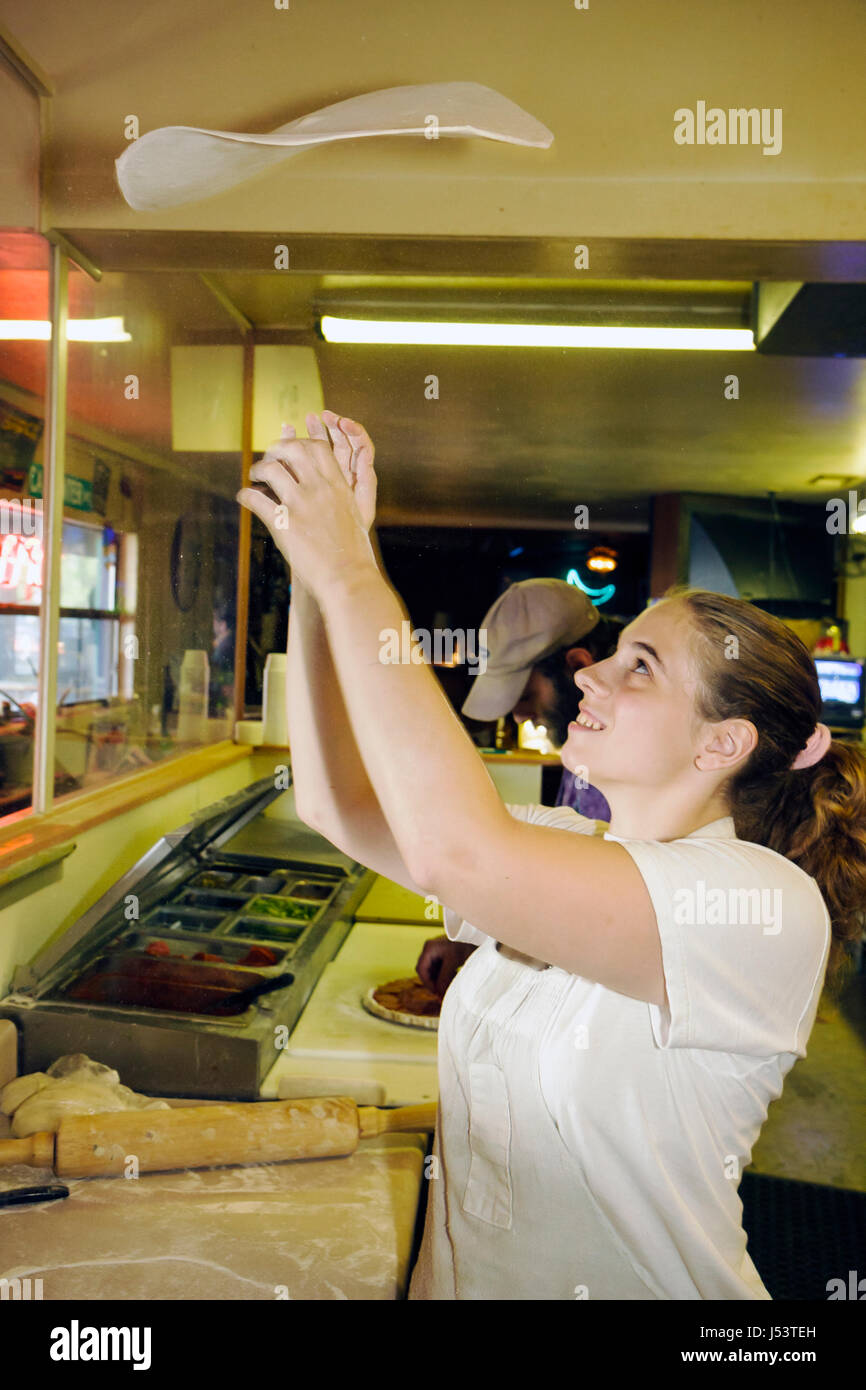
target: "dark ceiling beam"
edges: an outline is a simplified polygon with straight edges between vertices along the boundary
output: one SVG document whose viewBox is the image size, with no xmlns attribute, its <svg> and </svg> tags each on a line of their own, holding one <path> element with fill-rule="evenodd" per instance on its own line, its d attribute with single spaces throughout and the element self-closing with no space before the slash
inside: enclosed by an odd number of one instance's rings
<svg viewBox="0 0 866 1390">
<path fill-rule="evenodd" d="M 300 274 L 465 275 L 539 277 L 574 277 L 575 287 L 585 280 L 641 278 L 671 280 L 866 282 L 866 242 L 772 242 L 683 239 L 589 239 L 590 271 L 573 271 L 575 238 L 481 238 L 294 235 L 288 230 L 256 233 L 120 230 L 78 227 L 62 229 L 68 237 L 106 271 L 207 271 Z M 289 270 L 274 272 L 274 248 L 278 243 L 289 247 Z"/>
</svg>

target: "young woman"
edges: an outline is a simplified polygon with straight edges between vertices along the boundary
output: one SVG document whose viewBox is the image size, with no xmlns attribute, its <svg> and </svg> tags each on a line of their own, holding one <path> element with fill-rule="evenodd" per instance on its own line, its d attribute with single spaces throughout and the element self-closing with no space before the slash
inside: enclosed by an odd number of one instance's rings
<svg viewBox="0 0 866 1390">
<path fill-rule="evenodd" d="M 466 732 L 425 664 L 390 664 L 380 655 L 407 615 L 377 565 L 369 537 L 377 495 L 372 444 L 361 426 L 328 412 L 308 417 L 309 441 L 285 431 L 250 475 L 271 494 L 245 488 L 238 499 L 262 518 L 293 569 L 289 667 L 290 738 L 298 814 L 345 852 L 410 889 L 442 901 L 447 935 L 479 945 L 444 997 L 439 1036 L 440 1102 L 425 1234 L 409 1297 L 437 1299 L 768 1299 L 747 1250 L 737 1186 L 767 1113 L 795 1059 L 804 1055 L 828 964 L 835 974 L 858 933 L 866 879 L 866 775 L 859 750 L 834 742 L 822 724 L 816 670 L 804 646 L 781 622 L 741 601 L 705 592 L 681 592 L 646 610 L 624 631 L 616 654 L 575 674 L 584 699 L 561 756 L 566 767 L 585 766 L 613 809 L 609 830 L 565 808 L 503 805 Z"/>
</svg>

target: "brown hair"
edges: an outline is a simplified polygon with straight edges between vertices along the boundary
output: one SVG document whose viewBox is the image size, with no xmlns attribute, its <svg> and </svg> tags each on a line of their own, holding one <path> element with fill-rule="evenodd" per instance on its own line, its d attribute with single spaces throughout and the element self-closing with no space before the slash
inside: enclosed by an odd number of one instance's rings
<svg viewBox="0 0 866 1390">
<path fill-rule="evenodd" d="M 852 964 L 846 945 L 860 939 L 866 906 L 866 759 L 859 746 L 833 740 L 823 758 L 811 767 L 792 771 L 791 764 L 821 718 L 821 697 L 815 665 L 805 645 L 785 623 L 748 602 L 708 591 L 675 587 L 664 598 L 683 603 L 699 635 L 698 713 L 710 722 L 742 717 L 755 725 L 759 742 L 742 767 L 729 779 L 725 789 L 738 838 L 770 847 L 794 862 L 817 882 L 832 921 L 832 935 L 827 974 L 828 984 L 839 989 Z"/>
</svg>

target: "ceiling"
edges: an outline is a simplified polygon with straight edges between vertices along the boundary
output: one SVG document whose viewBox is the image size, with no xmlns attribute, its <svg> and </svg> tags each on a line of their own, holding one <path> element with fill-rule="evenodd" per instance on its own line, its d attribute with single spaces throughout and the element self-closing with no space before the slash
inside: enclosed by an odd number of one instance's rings
<svg viewBox="0 0 866 1390">
<path fill-rule="evenodd" d="M 650 496 L 676 490 L 823 502 L 866 473 L 866 361 L 716 353 L 341 346 L 325 344 L 314 332 L 317 310 L 338 300 L 361 311 L 399 299 L 415 314 L 520 315 L 564 322 L 627 315 L 629 322 L 749 322 L 751 287 L 757 281 L 864 281 L 860 59 L 865 20 L 859 0 L 840 0 L 832 27 L 811 0 L 776 0 L 776 13 L 745 0 L 714 8 L 669 0 L 663 38 L 655 9 L 633 0 L 584 12 L 558 3 L 442 0 L 434 12 L 421 0 L 365 8 L 340 0 L 285 6 L 155 0 L 120 17 L 110 0 L 0 0 L 0 23 L 44 78 L 39 187 L 41 213 L 97 275 L 70 271 L 71 316 L 123 315 L 131 343 L 69 346 L 68 410 L 72 427 L 232 492 L 238 457 L 171 452 L 171 345 L 238 341 L 245 320 L 261 340 L 314 345 L 327 406 L 362 420 L 376 442 L 383 523 L 573 527 L 574 507 L 586 503 L 593 527 L 645 526 Z M 556 132 L 550 150 L 525 149 L 490 141 L 349 141 L 311 151 L 232 190 L 159 216 L 133 214 L 119 194 L 113 169 L 131 112 L 145 130 L 178 123 L 261 132 L 335 101 L 393 85 L 453 80 L 488 82 Z M 716 91 L 719 99 L 785 108 L 785 153 L 766 160 L 750 147 L 681 149 L 670 136 L 673 108 Z M 48 317 L 47 242 L 0 230 L 0 317 Z M 0 343 L 0 380 L 42 398 L 45 388 L 45 345 Z M 573 273 L 574 244 L 591 241 L 593 280 Z M 272 272 L 276 227 L 291 247 L 291 270 Z M 142 383 L 138 401 L 127 401 L 122 383 L 133 371 Z M 738 399 L 725 398 L 725 377 L 738 376 Z M 438 399 L 425 399 L 424 383 L 438 377 Z"/>
<path fill-rule="evenodd" d="M 369 313 L 400 300 L 413 314 L 518 317 L 577 322 L 619 317 L 623 321 L 748 323 L 751 290 L 749 281 L 613 280 L 581 283 L 529 276 L 398 276 L 232 272 L 106 272 L 98 283 L 76 268 L 70 273 L 70 317 L 123 314 L 131 344 L 70 345 L 68 404 L 71 420 L 115 436 L 117 446 L 171 457 L 169 348 L 176 343 L 241 341 L 227 303 L 253 324 L 260 340 L 314 343 L 327 407 L 363 421 L 376 443 L 382 523 L 524 525 L 572 529 L 575 505 L 588 504 L 592 529 L 644 526 L 651 494 L 678 491 L 759 496 L 773 490 L 782 499 L 821 502 L 866 473 L 866 364 L 861 360 L 765 357 L 757 353 L 350 346 L 324 343 L 314 332 L 316 312 L 327 305 Z M 48 285 L 44 242 L 0 234 L 0 317 L 46 316 Z M 45 345 L 0 343 L 0 377 L 40 396 L 44 390 Z M 233 489 L 236 456 L 174 455 L 174 466 L 207 469 L 220 492 Z M 143 385 L 134 410 L 124 396 L 122 381 L 134 369 Z M 725 377 L 738 375 L 739 399 L 726 399 Z M 438 399 L 425 399 L 425 380 L 438 377 Z"/>
<path fill-rule="evenodd" d="M 354 235 L 556 237 L 573 242 L 615 237 L 854 241 L 865 236 L 862 140 L 866 111 L 862 66 L 866 13 L 862 0 L 833 0 L 831 25 L 815 0 L 727 0 L 724 5 L 628 0 L 579 8 L 562 0 L 441 0 L 359 5 L 353 0 L 251 4 L 249 0 L 155 0 L 127 7 L 121 20 L 114 0 L 0 0 L 0 21 L 52 93 L 40 189 L 45 224 L 62 229 L 233 231 Z M 542 123 L 555 138 L 546 148 L 511 145 L 500 140 L 369 137 L 307 149 L 225 192 L 156 213 L 134 213 L 119 193 L 114 164 L 135 134 L 178 125 L 258 135 L 352 97 L 394 87 L 454 82 L 485 84 Z M 675 111 L 702 100 L 784 111 L 784 147 L 770 159 L 753 143 L 681 145 L 674 137 Z M 559 274 L 569 274 L 571 260 L 559 260 Z"/>
</svg>

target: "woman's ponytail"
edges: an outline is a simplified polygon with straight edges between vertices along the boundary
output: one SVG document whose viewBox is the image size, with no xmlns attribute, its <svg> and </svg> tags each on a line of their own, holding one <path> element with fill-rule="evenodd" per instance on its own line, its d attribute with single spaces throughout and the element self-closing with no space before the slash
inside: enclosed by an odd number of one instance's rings
<svg viewBox="0 0 866 1390">
<path fill-rule="evenodd" d="M 748 783 L 733 788 L 731 811 L 739 838 L 765 845 L 790 859 L 817 882 L 831 918 L 833 934 L 828 971 L 828 984 L 841 986 L 852 962 L 846 945 L 855 943 L 863 933 L 866 915 L 866 760 L 859 746 L 833 741 L 821 761 L 807 769 L 782 773 L 761 791 Z"/>
<path fill-rule="evenodd" d="M 665 596 L 684 603 L 699 634 L 700 687 L 698 699 L 703 717 L 714 722 L 737 717 L 751 720 L 758 732 L 758 745 L 726 789 L 738 838 L 767 846 L 790 859 L 817 882 L 832 920 L 832 937 L 826 982 L 838 989 L 851 965 L 850 945 L 861 938 L 866 924 L 866 757 L 860 745 L 833 740 L 823 757 L 811 766 L 794 770 L 791 765 L 821 720 L 821 700 L 815 664 L 803 643 L 782 621 L 747 602 L 706 591 L 678 589 Z"/>
</svg>

